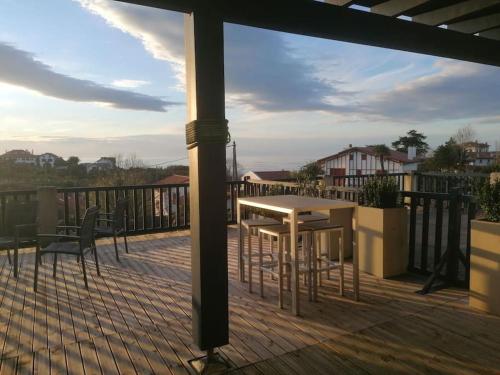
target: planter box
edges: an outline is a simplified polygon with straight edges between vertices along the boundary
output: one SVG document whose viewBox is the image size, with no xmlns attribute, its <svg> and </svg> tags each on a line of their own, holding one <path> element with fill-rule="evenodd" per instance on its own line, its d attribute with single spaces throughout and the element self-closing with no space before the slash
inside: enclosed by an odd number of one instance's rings
<svg viewBox="0 0 500 375">
<path fill-rule="evenodd" d="M 470 306 L 496 315 L 500 315 L 500 223 L 495 223 L 477 220 L 471 220 L 471 250 L 470 283 L 470 295 L 469 302 Z"/>
<path fill-rule="evenodd" d="M 406 208 L 390 208 L 384 209 L 360 206 L 356 208 L 356 243 L 358 247 L 359 259 L 359 266 L 360 270 L 371 274 L 381 278 L 386 278 L 402 274 L 406 272 L 408 263 L 408 247 L 407 226 L 408 218 Z"/>
</svg>

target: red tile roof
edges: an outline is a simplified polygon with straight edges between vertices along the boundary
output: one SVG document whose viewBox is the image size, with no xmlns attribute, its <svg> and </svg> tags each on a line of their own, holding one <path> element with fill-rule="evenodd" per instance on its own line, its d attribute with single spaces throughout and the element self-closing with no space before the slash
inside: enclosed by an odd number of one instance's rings
<svg viewBox="0 0 500 375">
<path fill-rule="evenodd" d="M 280 170 L 282 171 L 251 171 L 263 180 L 274 180 L 272 181 L 288 180 L 293 178 L 291 173 L 292 172 L 284 170 Z"/>
<path fill-rule="evenodd" d="M 340 152 L 318 160 L 318 162 L 324 162 L 352 152 L 356 152 L 356 151 L 367 154 L 375 156 L 376 154 L 373 146 L 367 146 L 363 147 L 352 147 L 344 150 Z M 415 160 L 409 160 L 407 154 L 399 151 L 390 150 L 390 155 L 383 158 L 385 159 L 402 163 L 411 162 Z"/>
</svg>

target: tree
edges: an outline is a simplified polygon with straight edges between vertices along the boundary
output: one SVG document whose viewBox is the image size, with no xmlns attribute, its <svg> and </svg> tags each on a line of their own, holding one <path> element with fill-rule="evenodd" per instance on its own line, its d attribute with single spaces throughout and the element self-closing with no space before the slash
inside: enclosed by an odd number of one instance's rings
<svg viewBox="0 0 500 375">
<path fill-rule="evenodd" d="M 376 156 L 379 157 L 382 173 L 385 174 L 385 170 L 384 161 L 385 157 L 390 155 L 390 149 L 384 144 L 373 145 L 373 149 Z"/>
<path fill-rule="evenodd" d="M 422 155 L 426 154 L 429 149 L 429 145 L 425 142 L 426 136 L 422 133 L 420 133 L 415 130 L 408 131 L 406 136 L 401 137 L 396 141 L 392 142 L 392 147 L 396 150 L 402 152 L 407 153 L 409 147 L 416 147 L 417 155 Z"/>
<path fill-rule="evenodd" d="M 70 156 L 67 160 L 67 164 L 70 166 L 77 166 L 79 164 L 80 160 L 77 156 Z"/>
<path fill-rule="evenodd" d="M 476 134 L 473 128 L 469 125 L 461 128 L 457 131 L 453 137 L 458 147 L 459 153 L 459 165 L 465 165 L 467 160 L 467 153 L 466 149 L 467 143 L 473 142 L 476 138 Z"/>
<path fill-rule="evenodd" d="M 428 170 L 439 171 L 452 171 L 457 169 L 460 165 L 460 147 L 453 138 L 450 138 L 444 145 L 440 145 L 435 151 L 433 156 L 427 160 L 424 165 L 424 168 Z"/>
</svg>

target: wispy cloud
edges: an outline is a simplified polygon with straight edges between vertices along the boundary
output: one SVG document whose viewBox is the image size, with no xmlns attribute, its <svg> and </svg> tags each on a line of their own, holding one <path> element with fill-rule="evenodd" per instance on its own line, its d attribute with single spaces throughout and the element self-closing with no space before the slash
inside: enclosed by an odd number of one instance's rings
<svg viewBox="0 0 500 375">
<path fill-rule="evenodd" d="M 123 88 L 136 88 L 150 84 L 150 82 L 148 81 L 140 80 L 120 79 L 122 80 L 114 80 L 112 83 L 113 86 Z"/>
<path fill-rule="evenodd" d="M 226 84 L 230 100 L 259 110 L 276 112 L 285 111 L 340 111 L 345 110 L 330 103 L 329 97 L 333 96 L 348 95 L 337 88 L 316 76 L 314 67 L 294 55 L 281 34 L 237 25 L 226 25 L 225 42 L 226 62 Z M 179 81 L 184 82 L 184 37 L 183 16 L 177 13 L 112 1 L 104 0 L 79 0 L 80 4 L 86 9 L 102 17 L 112 26 L 119 29 L 140 40 L 148 52 L 157 59 L 168 61 L 179 74 Z"/>
<path fill-rule="evenodd" d="M 160 98 L 130 91 L 111 88 L 92 81 L 80 79 L 56 72 L 48 65 L 38 60 L 31 53 L 16 48 L 11 45 L 0 42 L 0 82 L 22 87 L 39 92 L 44 95 L 61 99 L 79 102 L 91 102 L 115 108 L 164 112 L 168 107 L 177 103 L 166 101 Z"/>
<path fill-rule="evenodd" d="M 439 72 L 416 79 L 374 96 L 363 103 L 363 112 L 385 119 L 396 121 L 421 123 L 442 120 L 492 118 L 500 115 L 500 69 L 490 66 L 447 60 L 438 60 L 436 66 Z"/>
</svg>

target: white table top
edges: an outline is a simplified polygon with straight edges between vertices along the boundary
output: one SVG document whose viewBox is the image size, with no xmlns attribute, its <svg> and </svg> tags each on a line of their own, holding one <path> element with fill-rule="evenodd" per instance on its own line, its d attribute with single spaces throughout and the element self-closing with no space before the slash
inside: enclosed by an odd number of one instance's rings
<svg viewBox="0 0 500 375">
<path fill-rule="evenodd" d="M 274 196 L 255 197 L 243 198 L 238 198 L 238 203 L 240 204 L 289 214 L 295 212 L 318 211 L 325 210 L 349 208 L 353 208 L 357 206 L 357 203 L 340 200 L 335 200 L 319 198 L 291 195 L 278 195 Z"/>
</svg>

